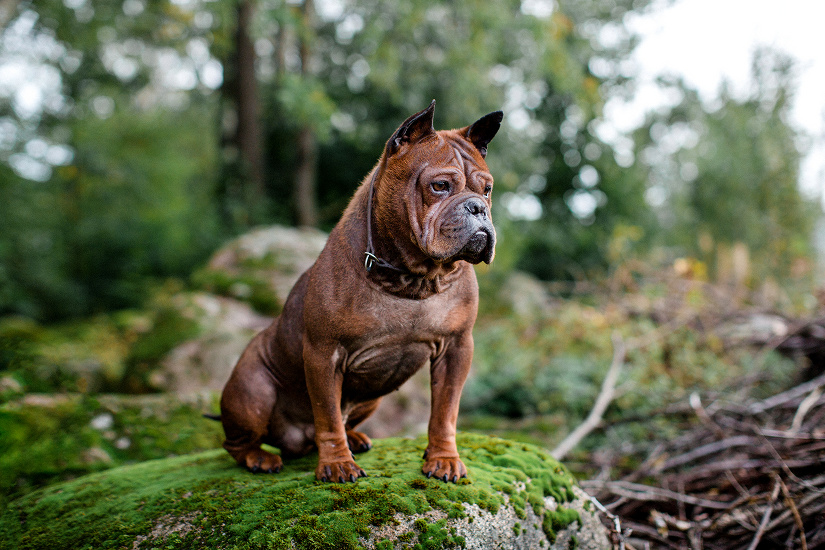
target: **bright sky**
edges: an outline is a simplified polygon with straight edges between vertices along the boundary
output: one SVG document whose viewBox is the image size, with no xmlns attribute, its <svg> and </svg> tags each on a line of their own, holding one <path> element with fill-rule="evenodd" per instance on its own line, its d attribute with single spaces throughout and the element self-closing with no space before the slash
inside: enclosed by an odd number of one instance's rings
<svg viewBox="0 0 825 550">
<path fill-rule="evenodd" d="M 628 22 L 644 37 L 634 55 L 642 80 L 649 83 L 659 74 L 679 74 L 708 100 L 716 96 L 723 78 L 729 80 L 734 93 L 744 94 L 748 92 L 752 54 L 758 46 L 769 46 L 788 54 L 797 60 L 798 86 L 792 113 L 793 123 L 814 138 L 802 168 L 801 180 L 802 188 L 825 196 L 825 29 L 825 0 L 678 0 L 669 7 L 657 9 L 647 16 L 631 18 Z M 645 111 L 663 99 L 652 92 L 652 87 L 641 89 L 633 105 L 608 111 L 615 125 L 624 130 L 638 126 Z"/>
</svg>

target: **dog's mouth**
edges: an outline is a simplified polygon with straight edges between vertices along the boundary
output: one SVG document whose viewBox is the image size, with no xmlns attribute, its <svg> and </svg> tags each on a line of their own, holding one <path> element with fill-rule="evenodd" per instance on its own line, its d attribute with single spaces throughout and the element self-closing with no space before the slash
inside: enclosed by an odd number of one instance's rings
<svg viewBox="0 0 825 550">
<path fill-rule="evenodd" d="M 495 254 L 496 234 L 487 206 L 483 201 L 472 199 L 450 205 L 449 210 L 436 212 L 434 219 L 440 222 L 423 240 L 427 246 L 422 248 L 430 258 L 438 262 L 466 261 L 473 264 L 484 262 L 490 264 Z"/>
<path fill-rule="evenodd" d="M 493 230 L 485 226 L 480 228 L 471 235 L 464 246 L 458 254 L 459 258 L 474 264 L 482 262 L 488 264 L 493 260 L 495 245 L 495 234 Z"/>
</svg>

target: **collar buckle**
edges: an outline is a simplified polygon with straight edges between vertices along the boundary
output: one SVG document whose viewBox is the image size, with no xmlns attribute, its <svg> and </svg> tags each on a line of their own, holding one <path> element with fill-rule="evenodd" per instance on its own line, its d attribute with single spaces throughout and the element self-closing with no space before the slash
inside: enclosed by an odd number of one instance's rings
<svg viewBox="0 0 825 550">
<path fill-rule="evenodd" d="M 365 259 L 364 266 L 368 273 L 370 272 L 373 266 L 378 259 L 373 253 L 369 251 L 365 251 Z"/>
</svg>

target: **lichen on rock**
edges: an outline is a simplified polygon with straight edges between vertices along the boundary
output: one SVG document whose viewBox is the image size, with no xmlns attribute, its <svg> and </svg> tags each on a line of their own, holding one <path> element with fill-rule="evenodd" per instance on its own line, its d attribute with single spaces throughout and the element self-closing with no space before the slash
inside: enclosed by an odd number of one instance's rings
<svg viewBox="0 0 825 550">
<path fill-rule="evenodd" d="M 281 474 L 252 474 L 238 467 L 224 451 L 217 450 L 112 469 L 40 490 L 11 503 L 0 518 L 0 548 L 236 548 L 240 549 L 477 548 L 569 548 L 575 539 L 597 541 L 581 548 L 608 548 L 603 528 L 584 506 L 584 499 L 569 473 L 543 450 L 530 445 L 478 435 L 459 434 L 458 444 L 471 476 L 455 484 L 424 478 L 419 469 L 426 438 L 377 440 L 374 448 L 357 459 L 370 476 L 355 483 L 331 484 L 316 481 L 313 474 L 315 456 L 287 461 Z"/>
</svg>

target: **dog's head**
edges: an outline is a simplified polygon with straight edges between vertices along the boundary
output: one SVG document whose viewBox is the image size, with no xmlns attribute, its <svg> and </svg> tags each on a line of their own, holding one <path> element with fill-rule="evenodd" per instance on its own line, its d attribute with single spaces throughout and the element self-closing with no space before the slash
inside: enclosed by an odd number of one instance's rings
<svg viewBox="0 0 825 550">
<path fill-rule="evenodd" d="M 491 200 L 493 181 L 485 160 L 488 145 L 499 129 L 503 116 L 501 111 L 488 114 L 469 126 L 457 130 L 435 131 L 433 126 L 434 100 L 430 106 L 405 120 L 386 144 L 382 186 L 378 191 L 382 209 L 393 209 L 392 216 L 405 218 L 409 225 L 410 235 L 397 235 L 398 239 L 409 237 L 426 256 L 439 263 L 461 260 L 490 263 L 494 257 L 496 236 L 491 215 Z"/>
</svg>

